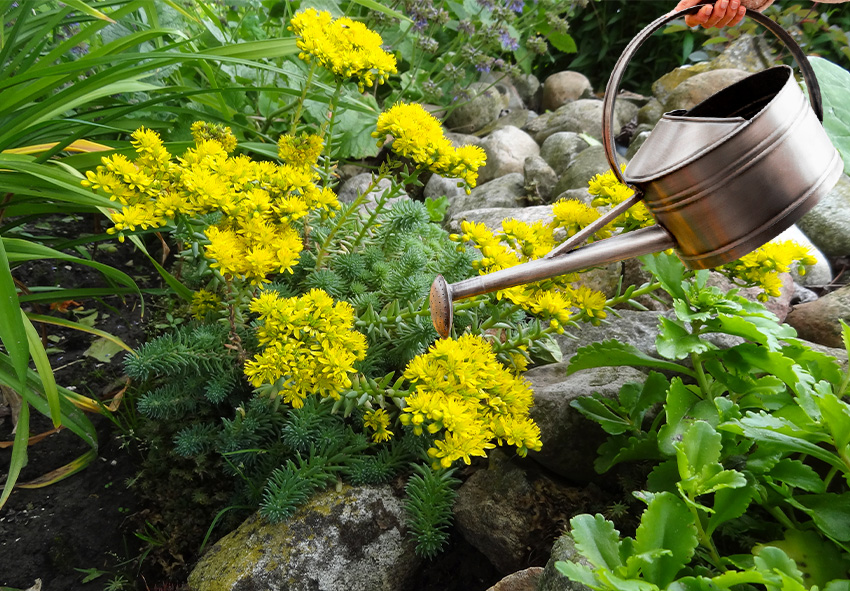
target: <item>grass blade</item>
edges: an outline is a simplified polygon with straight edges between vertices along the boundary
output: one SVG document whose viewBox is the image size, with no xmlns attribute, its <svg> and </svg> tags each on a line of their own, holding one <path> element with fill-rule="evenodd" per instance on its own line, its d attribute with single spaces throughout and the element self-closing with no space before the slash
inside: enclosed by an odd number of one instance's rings
<svg viewBox="0 0 850 591">
<path fill-rule="evenodd" d="M 0 510 L 4 506 L 17 480 L 21 470 L 27 464 L 27 444 L 29 436 L 29 405 L 25 400 L 21 407 L 17 424 L 17 429 L 12 450 L 10 463 L 7 478 L 0 496 Z"/>
<path fill-rule="evenodd" d="M 3 239 L 0 241 L 0 317 L 5 319 L 0 325 L 0 338 L 12 362 L 17 378 L 22 384 L 25 382 L 30 356 L 26 331 L 21 316 L 20 305 Z"/>
<path fill-rule="evenodd" d="M 128 352 L 132 352 L 134 350 L 118 337 L 110 333 L 62 318 L 31 313 L 26 315 L 30 320 L 41 323 L 64 327 L 95 335 L 99 337 L 104 338 L 114 343 Z"/>
<path fill-rule="evenodd" d="M 111 23 L 115 23 L 114 20 L 105 14 L 88 5 L 81 0 L 63 0 L 63 3 L 79 11 L 101 20 Z"/>
<path fill-rule="evenodd" d="M 59 427 L 61 423 L 61 414 L 59 396 L 52 368 L 38 333 L 24 312 L 20 310 L 27 335 L 30 353 L 43 386 L 43 390 L 48 403 L 50 414 L 54 427 Z"/>
<path fill-rule="evenodd" d="M 81 456 L 61 467 L 53 470 L 35 479 L 17 485 L 18 488 L 25 489 L 35 489 L 45 487 L 60 481 L 78 472 L 88 466 L 97 456 L 97 450 L 91 449 Z"/>
</svg>

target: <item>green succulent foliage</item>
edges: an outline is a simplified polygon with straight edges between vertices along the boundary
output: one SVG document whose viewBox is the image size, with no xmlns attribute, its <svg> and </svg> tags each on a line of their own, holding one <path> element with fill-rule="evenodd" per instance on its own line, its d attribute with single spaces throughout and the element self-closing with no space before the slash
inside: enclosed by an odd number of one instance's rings
<svg viewBox="0 0 850 591">
<path fill-rule="evenodd" d="M 428 559 L 438 555 L 448 540 L 448 529 L 452 522 L 452 508 L 457 494 L 456 490 L 460 483 L 458 479 L 453 477 L 453 469 L 445 469 L 433 470 L 429 467 L 419 464 L 412 464 L 414 472 L 409 479 L 405 489 L 407 497 L 405 508 L 409 519 L 408 527 L 417 544 L 416 553 Z"/>
<path fill-rule="evenodd" d="M 652 370 L 644 384 L 625 384 L 615 400 L 594 396 L 574 400 L 573 406 L 611 435 L 599 450 L 596 467 L 601 473 L 622 462 L 639 460 L 654 463 L 644 492 L 635 494 L 648 502 L 635 538 L 622 538 L 602 516 L 580 516 L 573 520 L 573 536 L 591 567 L 559 563 L 561 573 L 594 589 L 724 589 L 743 584 L 763 586 L 768 589 L 843 588 L 850 584 L 850 408 L 846 395 L 850 374 L 842 371 L 835 358 L 812 350 L 760 304 L 707 286 L 703 271 L 688 279 L 682 266 L 670 255 L 653 255 L 643 262 L 674 300 L 675 318 L 661 318 L 656 348 L 662 359 L 649 356 L 630 346 L 611 341 L 580 349 L 570 366 L 569 373 L 588 367 L 627 365 L 664 370 L 671 378 Z M 744 342 L 722 349 L 707 337 L 714 332 L 739 337 Z M 834 557 L 830 563 L 810 559 L 814 548 L 817 555 Z M 642 532 L 657 535 L 653 543 L 640 543 Z M 719 549 L 731 549 L 741 553 L 724 558 Z M 850 352 L 850 328 L 844 326 L 845 341 Z"/>
</svg>

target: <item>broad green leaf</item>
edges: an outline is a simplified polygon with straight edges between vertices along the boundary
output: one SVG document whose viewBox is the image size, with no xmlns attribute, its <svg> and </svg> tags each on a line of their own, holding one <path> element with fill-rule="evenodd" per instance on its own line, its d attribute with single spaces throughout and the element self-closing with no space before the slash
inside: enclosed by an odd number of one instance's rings
<svg viewBox="0 0 850 591">
<path fill-rule="evenodd" d="M 601 570 L 596 573 L 598 577 L 610 591 L 659 591 L 659 586 L 649 582 L 636 578 L 628 578 L 620 577 L 609 571 Z M 655 555 L 660 552 L 656 551 L 651 554 Z"/>
<path fill-rule="evenodd" d="M 792 559 L 789 558 L 780 548 L 772 546 L 764 546 L 754 560 L 755 566 L 757 569 L 767 573 L 785 574 L 798 583 L 803 583 L 803 576 Z"/>
<path fill-rule="evenodd" d="M 826 491 L 826 484 L 813 468 L 799 460 L 787 458 L 783 458 L 770 470 L 769 475 L 772 479 L 783 482 L 788 485 L 810 492 L 817 493 L 822 493 Z"/>
<path fill-rule="evenodd" d="M 760 316 L 748 316 L 744 317 L 735 315 L 721 314 L 715 319 L 706 323 L 705 332 L 719 332 L 739 336 L 750 341 L 760 343 L 772 350 L 779 350 L 781 346 L 779 340 L 796 337 L 796 331 L 788 325 L 781 324 Z"/>
<path fill-rule="evenodd" d="M 599 514 L 592 516 L 588 514 L 581 514 L 570 520 L 571 534 L 576 542 L 576 547 L 589 563 L 598 568 L 613 570 L 621 565 L 619 549 L 620 539 L 619 532 L 615 529 L 614 524 Z"/>
<path fill-rule="evenodd" d="M 820 529 L 829 536 L 841 542 L 850 542 L 850 491 L 840 494 L 831 493 L 812 495 L 796 495 L 790 502 L 800 509 L 806 512 Z"/>
<path fill-rule="evenodd" d="M 555 566 L 557 571 L 572 581 L 578 583 L 585 585 L 593 589 L 603 589 L 604 587 L 594 574 L 590 568 L 573 562 L 561 561 L 556 561 Z"/>
<path fill-rule="evenodd" d="M 666 371 L 670 371 L 695 377 L 692 371 L 680 365 L 652 357 L 642 352 L 632 345 L 614 340 L 608 340 L 580 348 L 570 360 L 567 370 L 568 375 L 587 368 L 618 366 L 649 367 Z"/>
<path fill-rule="evenodd" d="M 662 357 L 675 360 L 687 358 L 691 353 L 699 353 L 718 348 L 711 343 L 702 339 L 697 335 L 691 333 L 683 326 L 679 322 L 663 317 L 659 318 L 661 326 L 659 333 L 656 339 L 656 350 Z"/>
<path fill-rule="evenodd" d="M 718 588 L 712 580 L 708 578 L 700 576 L 687 576 L 679 579 L 670 584 L 667 588 L 667 591 L 718 591 Z"/>
<path fill-rule="evenodd" d="M 674 378 L 668 391 L 665 408 L 666 418 L 666 424 L 661 427 L 658 434 L 659 449 L 666 455 L 673 456 L 677 454 L 675 444 L 680 441 L 683 434 L 693 420 L 703 420 L 710 424 L 716 424 L 719 420 L 715 406 L 711 401 L 704 400 L 695 394 L 691 387 L 685 385 L 680 378 Z"/>
<path fill-rule="evenodd" d="M 637 555 L 648 553 L 659 550 L 670 550 L 670 555 L 658 557 L 642 565 L 642 572 L 646 580 L 662 588 L 670 584 L 682 568 L 689 563 L 698 542 L 693 516 L 681 499 L 667 491 L 656 494 L 641 517 L 641 523 L 636 532 L 634 550 Z"/>
<path fill-rule="evenodd" d="M 846 579 L 842 579 L 840 580 L 831 580 L 823 587 L 824 591 L 850 591 L 850 580 Z"/>
<path fill-rule="evenodd" d="M 686 295 L 682 285 L 684 278 L 685 268 L 682 262 L 673 254 L 660 253 L 638 257 L 644 267 L 661 283 L 663 288 L 675 299 L 687 301 Z"/>
<path fill-rule="evenodd" d="M 40 337 L 35 328 L 27 317 L 23 310 L 19 310 L 21 315 L 27 335 L 29 350 L 43 387 L 43 391 L 47 399 L 51 418 L 54 428 L 58 427 L 61 423 L 61 415 L 59 396 L 54 374 Z"/>
<path fill-rule="evenodd" d="M 843 68 L 823 58 L 812 56 L 809 60 L 816 74 L 821 91 L 824 115 L 823 126 L 832 142 L 838 150 L 844 162 L 844 172 L 850 175 L 850 105 L 846 99 L 850 92 L 850 72 Z"/>
<path fill-rule="evenodd" d="M 645 432 L 638 435 L 617 435 L 609 437 L 607 441 L 598 448 L 598 455 L 594 463 L 595 470 L 599 473 L 605 473 L 615 465 L 622 462 L 640 460 L 658 460 L 663 459 L 658 449 L 657 433 L 653 432 Z"/>
<path fill-rule="evenodd" d="M 21 469 L 27 464 L 27 450 L 29 435 L 29 405 L 25 400 L 20 408 L 14 442 L 12 448 L 10 463 L 3 488 L 0 494 L 0 510 L 4 506 L 15 485 L 20 474 Z"/>
<path fill-rule="evenodd" d="M 813 392 L 814 380 L 811 375 L 789 358 L 778 352 L 749 343 L 746 343 L 735 347 L 735 352 L 745 361 L 754 367 L 774 375 L 787 384 L 797 397 L 798 404 L 814 421 L 818 421 L 820 417 L 820 412 L 813 398 Z"/>
<path fill-rule="evenodd" d="M 710 425 L 704 421 L 695 421 L 684 431 L 681 442 L 676 444 L 678 462 L 680 474 L 683 479 L 699 474 L 707 467 L 718 463 L 722 448 L 721 435 Z"/>
<path fill-rule="evenodd" d="M 98 338 L 92 342 L 92 343 L 84 353 L 84 356 L 91 357 L 99 361 L 106 363 L 111 362 L 115 355 L 123 350 L 121 346 L 117 344 L 112 340 L 104 338 Z"/>
<path fill-rule="evenodd" d="M 760 445 L 765 445 L 775 449 L 793 453 L 801 453 L 813 456 L 840 470 L 846 469 L 840 458 L 833 453 L 817 445 L 799 437 L 778 432 L 763 425 L 762 415 L 750 415 L 738 421 L 732 421 L 725 423 L 719 427 L 720 429 L 742 434 Z"/>
<path fill-rule="evenodd" d="M 840 383 L 842 374 L 840 363 L 834 356 L 811 349 L 805 342 L 794 339 L 787 339 L 789 346 L 782 348 L 783 355 L 792 359 L 800 366 L 806 370 L 817 380 L 825 380 L 834 384 Z"/>
<path fill-rule="evenodd" d="M 803 574 L 804 578 L 809 585 L 817 585 L 820 589 L 828 588 L 828 582 L 837 579 L 847 576 L 850 571 L 850 561 L 832 541 L 823 538 L 815 530 L 795 530 L 791 529 L 785 531 L 784 538 L 764 544 L 760 544 L 753 548 L 753 553 L 759 555 L 764 547 L 775 547 L 781 549 L 796 565 Z"/>
<path fill-rule="evenodd" d="M 547 34 L 547 39 L 558 51 L 569 54 L 577 53 L 578 49 L 577 45 L 573 37 L 570 34 L 553 31 Z"/>
<path fill-rule="evenodd" d="M 706 529 L 707 536 L 711 536 L 717 527 L 730 520 L 735 519 L 744 514 L 752 499 L 755 490 L 749 487 L 744 486 L 733 488 L 724 488 L 717 491 L 714 496 L 713 513 L 710 515 Z"/>
<path fill-rule="evenodd" d="M 667 392 L 671 384 L 664 375 L 652 370 L 644 383 L 636 400 L 627 406 L 623 394 L 627 384 L 621 390 L 620 397 L 622 405 L 628 409 L 630 419 L 636 426 L 640 426 L 646 413 L 655 405 L 663 403 L 666 400 Z"/>
<path fill-rule="evenodd" d="M 815 398 L 822 414 L 822 421 L 830 432 L 835 443 L 835 447 L 839 450 L 844 450 L 850 443 L 850 405 L 846 402 L 838 398 L 835 394 L 829 393 Z"/>
<path fill-rule="evenodd" d="M 600 399 L 586 396 L 573 400 L 570 405 L 579 411 L 587 418 L 596 422 L 609 434 L 615 435 L 634 430 L 634 425 L 629 421 L 614 412 Z"/>
</svg>

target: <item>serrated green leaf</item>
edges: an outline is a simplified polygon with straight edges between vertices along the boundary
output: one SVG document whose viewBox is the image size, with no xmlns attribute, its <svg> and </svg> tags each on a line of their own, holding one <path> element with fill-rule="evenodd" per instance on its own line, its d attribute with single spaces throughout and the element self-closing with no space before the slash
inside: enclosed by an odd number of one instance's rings
<svg viewBox="0 0 850 591">
<path fill-rule="evenodd" d="M 675 445 L 693 420 L 704 420 L 710 424 L 718 423 L 717 411 L 712 402 L 703 400 L 695 394 L 693 390 L 678 378 L 674 378 L 668 390 L 665 408 L 666 418 L 666 424 L 659 429 L 658 438 L 659 449 L 664 455 L 675 456 L 677 452 Z"/>
<path fill-rule="evenodd" d="M 829 451 L 800 437 L 779 432 L 770 427 L 765 425 L 764 416 L 750 414 L 742 420 L 726 422 L 718 428 L 742 434 L 760 445 L 765 445 L 770 448 L 787 452 L 808 454 L 821 460 L 841 470 L 846 469 L 841 459 Z"/>
<path fill-rule="evenodd" d="M 796 495 L 793 499 L 789 499 L 790 503 L 807 513 L 821 530 L 827 535 L 838 541 L 845 542 L 850 541 L 850 491 L 840 494 L 831 493 L 812 495 Z"/>
<path fill-rule="evenodd" d="M 658 460 L 662 459 L 658 449 L 657 435 L 654 431 L 637 435 L 617 435 L 609 437 L 598 449 L 598 455 L 594 463 L 595 470 L 599 473 L 605 473 L 615 465 L 624 461 L 647 460 Z"/>
<path fill-rule="evenodd" d="M 629 412 L 630 419 L 635 425 L 640 426 L 646 413 L 655 405 L 662 403 L 666 400 L 667 392 L 670 386 L 670 382 L 664 375 L 657 372 L 651 371 L 648 377 L 644 383 L 636 400 L 631 404 Z M 621 391 L 621 404 L 623 401 L 622 389 Z"/>
<path fill-rule="evenodd" d="M 689 375 L 695 377 L 692 371 L 680 365 L 652 357 L 642 352 L 632 345 L 614 340 L 608 340 L 580 348 L 570 360 L 566 375 L 570 375 L 578 371 L 589 368 L 617 366 L 647 367 Z"/>
<path fill-rule="evenodd" d="M 832 580 L 827 583 L 824 587 L 824 591 L 850 591 L 850 580 L 843 579 L 841 580 Z"/>
<path fill-rule="evenodd" d="M 759 316 L 744 316 L 721 314 L 714 319 L 706 323 L 705 332 L 719 332 L 742 337 L 750 341 L 760 343 L 772 350 L 780 350 L 782 346 L 779 340 L 796 337 L 796 331 L 788 325 L 778 323 L 770 319 Z"/>
<path fill-rule="evenodd" d="M 583 414 L 587 418 L 596 422 L 608 433 L 614 435 L 618 435 L 635 428 L 630 422 L 614 412 L 602 401 L 596 398 L 586 396 L 575 399 L 569 405 Z"/>
<path fill-rule="evenodd" d="M 681 442 L 675 444 L 680 475 L 683 479 L 698 475 L 708 467 L 718 463 L 722 448 L 721 435 L 710 425 L 704 421 L 695 421 L 684 431 Z"/>
<path fill-rule="evenodd" d="M 659 549 L 671 551 L 669 555 L 658 557 L 642 566 L 642 571 L 645 579 L 661 588 L 665 587 L 671 583 L 682 568 L 689 563 L 698 542 L 693 516 L 681 499 L 669 492 L 661 492 L 654 497 L 641 517 L 641 523 L 636 532 L 634 550 L 637 555 L 651 552 Z"/>
<path fill-rule="evenodd" d="M 829 393 L 817 397 L 816 401 L 821 411 L 822 417 L 822 421 L 830 432 L 835 443 L 835 447 L 840 450 L 846 449 L 850 441 L 850 406 L 844 401 L 840 399 L 834 394 Z"/>
<path fill-rule="evenodd" d="M 830 139 L 843 158 L 845 173 L 850 174 L 850 107 L 846 98 L 850 93 L 850 72 L 843 68 L 825 59 L 812 56 L 809 60 L 814 70 L 821 89 L 824 116 L 823 125 Z"/>
<path fill-rule="evenodd" d="M 753 366 L 777 377 L 787 384 L 797 397 L 797 401 L 800 407 L 815 421 L 820 420 L 820 412 L 813 398 L 813 393 L 814 380 L 811 375 L 798 365 L 790 358 L 777 351 L 771 351 L 765 348 L 750 343 L 746 343 L 735 347 L 735 353 L 741 356 L 743 360 Z"/>
<path fill-rule="evenodd" d="M 677 580 L 667 587 L 667 591 L 718 591 L 717 587 L 711 579 L 699 576 L 698 577 L 688 576 Z"/>
<path fill-rule="evenodd" d="M 661 253 L 656 254 L 646 255 L 638 257 L 645 269 L 651 273 L 662 285 L 663 288 L 675 299 L 687 301 L 686 295 L 682 285 L 684 278 L 685 268 L 681 261 L 674 254 Z"/>
<path fill-rule="evenodd" d="M 780 548 L 772 546 L 764 546 L 754 560 L 755 568 L 766 573 L 777 574 L 784 574 L 788 576 L 793 580 L 799 583 L 803 583 L 803 577 L 796 565 Z"/>
<path fill-rule="evenodd" d="M 751 487 L 742 486 L 734 488 L 725 488 L 718 490 L 714 496 L 713 513 L 710 515 L 706 529 L 707 536 L 711 536 L 717 527 L 728 521 L 735 519 L 744 514 L 753 497 L 754 491 Z"/>
<path fill-rule="evenodd" d="M 775 480 L 783 482 L 788 485 L 810 492 L 817 493 L 823 493 L 826 489 L 826 485 L 823 480 L 811 466 L 805 464 L 801 461 L 788 458 L 783 458 L 769 471 L 769 476 Z"/>
<path fill-rule="evenodd" d="M 613 523 L 607 520 L 600 513 L 593 516 L 587 514 L 581 514 L 570 520 L 571 534 L 576 542 L 576 547 L 585 559 L 595 567 L 612 570 L 622 565 L 619 550 L 620 536 Z"/>
<path fill-rule="evenodd" d="M 660 320 L 661 327 L 656 340 L 656 349 L 659 355 L 668 359 L 684 359 L 692 353 L 701 353 L 718 347 L 696 335 L 691 333 L 678 322 L 669 319 L 662 316 Z"/>
<path fill-rule="evenodd" d="M 555 567 L 557 571 L 572 581 L 582 584 L 594 589 L 599 589 L 603 587 L 600 582 L 588 567 L 573 562 L 557 561 Z"/>
<path fill-rule="evenodd" d="M 765 547 L 777 547 L 796 563 L 807 583 L 812 586 L 817 586 L 822 589 L 829 588 L 829 581 L 846 577 L 850 569 L 850 561 L 832 541 L 825 539 L 814 530 L 798 530 L 790 529 L 785 531 L 783 539 L 759 545 L 753 548 L 753 554 L 757 555 L 761 553 Z"/>
</svg>

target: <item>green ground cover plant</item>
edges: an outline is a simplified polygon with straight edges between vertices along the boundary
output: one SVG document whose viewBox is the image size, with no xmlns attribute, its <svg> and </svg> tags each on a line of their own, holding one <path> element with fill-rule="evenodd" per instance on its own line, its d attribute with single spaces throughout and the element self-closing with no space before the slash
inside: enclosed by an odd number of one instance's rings
<svg viewBox="0 0 850 591">
<path fill-rule="evenodd" d="M 600 449 L 596 467 L 601 473 L 620 463 L 642 461 L 652 466 L 644 489 L 633 494 L 647 504 L 634 537 L 621 537 L 613 523 L 600 516 L 580 515 L 571 521 L 572 535 L 589 566 L 563 562 L 557 564 L 563 574 L 594 589 L 723 589 L 746 585 L 769 589 L 847 589 L 850 542 L 850 405 L 846 400 L 849 373 L 841 370 L 835 358 L 816 351 L 797 339 L 794 329 L 780 323 L 762 305 L 706 285 L 707 273 L 701 270 L 690 277 L 677 259 L 667 255 L 645 257 L 643 262 L 673 299 L 675 318 L 662 317 L 656 359 L 619 342 L 607 341 L 579 350 L 568 371 L 611 365 L 625 365 L 652 369 L 646 383 L 624 385 L 617 400 L 589 397 L 577 400 L 573 405 L 611 435 Z M 744 341 L 731 347 L 719 347 L 712 335 L 738 336 Z M 850 352 L 850 327 L 843 325 L 845 344 Z"/>
</svg>

